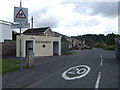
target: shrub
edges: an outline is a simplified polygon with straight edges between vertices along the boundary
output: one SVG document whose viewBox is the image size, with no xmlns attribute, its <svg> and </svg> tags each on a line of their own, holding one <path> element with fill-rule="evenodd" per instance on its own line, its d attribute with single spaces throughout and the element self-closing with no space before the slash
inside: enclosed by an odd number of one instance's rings
<svg viewBox="0 0 120 90">
<path fill-rule="evenodd" d="M 111 45 L 104 47 L 104 49 L 109 50 L 115 50 L 115 45 Z"/>
</svg>

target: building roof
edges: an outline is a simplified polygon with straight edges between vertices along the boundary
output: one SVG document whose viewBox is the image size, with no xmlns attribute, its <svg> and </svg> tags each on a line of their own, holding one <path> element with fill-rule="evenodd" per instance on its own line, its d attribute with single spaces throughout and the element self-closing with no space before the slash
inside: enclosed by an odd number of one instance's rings
<svg viewBox="0 0 120 90">
<path fill-rule="evenodd" d="M 4 21 L 5 20 L 0 20 L 0 24 L 7 25 L 11 26 L 12 22 Z"/>
<path fill-rule="evenodd" d="M 37 28 L 29 29 L 23 32 L 23 34 L 30 34 L 28 35 L 35 34 L 42 34 L 48 29 L 50 28 L 48 27 L 44 27 L 40 28 Z"/>
<path fill-rule="evenodd" d="M 54 36 L 58 36 L 59 37 L 63 35 L 57 32 L 53 31 L 54 35 Z"/>
</svg>

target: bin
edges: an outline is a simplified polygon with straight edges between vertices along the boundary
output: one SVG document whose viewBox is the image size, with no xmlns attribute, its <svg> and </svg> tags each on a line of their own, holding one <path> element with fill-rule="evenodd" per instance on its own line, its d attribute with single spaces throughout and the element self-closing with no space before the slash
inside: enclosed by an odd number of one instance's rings
<svg viewBox="0 0 120 90">
<path fill-rule="evenodd" d="M 34 59 L 34 53 L 28 53 L 27 56 L 26 62 L 26 66 L 27 68 L 34 67 L 35 64 Z"/>
</svg>

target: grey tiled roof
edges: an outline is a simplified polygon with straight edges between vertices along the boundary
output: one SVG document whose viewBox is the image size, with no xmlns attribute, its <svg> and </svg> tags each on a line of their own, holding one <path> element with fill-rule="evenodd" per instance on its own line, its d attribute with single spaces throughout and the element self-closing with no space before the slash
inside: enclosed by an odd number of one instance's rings
<svg viewBox="0 0 120 90">
<path fill-rule="evenodd" d="M 31 29 L 29 29 L 23 32 L 23 34 L 29 34 L 27 35 L 36 34 L 42 34 L 50 27 L 45 27 L 41 28 L 33 28 L 33 30 Z"/>
<path fill-rule="evenodd" d="M 58 36 L 58 37 L 63 35 L 57 32 L 53 31 L 54 35 L 54 36 Z"/>
</svg>

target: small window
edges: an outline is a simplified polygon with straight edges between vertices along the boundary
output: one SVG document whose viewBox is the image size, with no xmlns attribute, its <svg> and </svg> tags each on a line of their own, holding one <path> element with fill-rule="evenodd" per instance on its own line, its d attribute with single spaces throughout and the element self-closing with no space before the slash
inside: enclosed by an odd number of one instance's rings
<svg viewBox="0 0 120 90">
<path fill-rule="evenodd" d="M 45 48 L 45 45 L 43 45 L 43 48 Z"/>
</svg>

